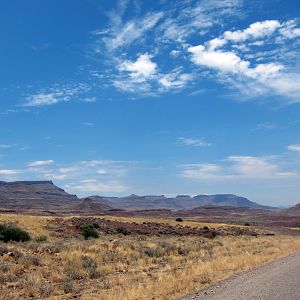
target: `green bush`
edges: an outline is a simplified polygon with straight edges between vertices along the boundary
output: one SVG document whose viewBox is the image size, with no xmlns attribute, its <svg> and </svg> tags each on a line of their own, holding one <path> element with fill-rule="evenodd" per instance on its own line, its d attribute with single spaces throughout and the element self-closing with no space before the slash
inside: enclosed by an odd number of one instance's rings
<svg viewBox="0 0 300 300">
<path fill-rule="evenodd" d="M 179 222 L 183 222 L 183 219 L 181 218 L 176 218 L 176 221 Z"/>
<path fill-rule="evenodd" d="M 86 239 L 90 238 L 88 237 L 99 238 L 98 232 L 95 229 L 93 224 L 84 224 L 80 225 L 81 234 L 83 235 L 85 239 Z"/>
<path fill-rule="evenodd" d="M 12 225 L 0 224 L 0 240 L 4 241 L 5 243 L 9 241 L 25 242 L 26 241 L 30 240 L 30 236 L 28 232 L 20 228 L 15 225 Z"/>
</svg>

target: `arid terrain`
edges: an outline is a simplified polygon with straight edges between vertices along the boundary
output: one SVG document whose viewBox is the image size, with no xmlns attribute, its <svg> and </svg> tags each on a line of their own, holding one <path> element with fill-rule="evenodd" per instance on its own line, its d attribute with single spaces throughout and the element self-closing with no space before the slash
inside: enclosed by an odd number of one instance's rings
<svg viewBox="0 0 300 300">
<path fill-rule="evenodd" d="M 93 197 L 81 199 L 67 193 L 50 182 L 20 182 L 8 184 L 2 182 L 0 186 L 0 290 L 1 300 L 42 299 L 101 299 L 110 300 L 125 299 L 129 300 L 176 299 L 193 293 L 230 276 L 256 267 L 278 258 L 300 251 L 300 235 L 298 207 L 284 210 L 275 210 L 271 208 L 238 206 L 250 200 L 232 195 L 213 196 L 209 199 L 221 199 L 228 201 L 243 201 L 229 205 L 203 205 L 198 207 L 177 210 L 165 209 L 139 209 L 131 210 L 112 207 L 110 203 L 99 201 Z M 137 198 L 125 200 L 136 204 Z"/>
<path fill-rule="evenodd" d="M 231 275 L 300 250 L 300 231 L 295 230 L 293 235 L 269 235 L 270 231 L 248 226 L 234 226 L 218 224 L 207 224 L 198 222 L 137 218 L 97 217 L 57 217 L 1 214 L 0 223 L 4 224 L 15 223 L 30 233 L 31 241 L 16 243 L 17 242 L 0 243 L 0 265 L 1 271 L 0 286 L 2 299 L 70 299 L 74 298 L 87 299 L 174 299 L 194 292 L 208 285 Z M 82 233 L 82 225 L 92 225 L 99 237 L 85 239 Z"/>
</svg>

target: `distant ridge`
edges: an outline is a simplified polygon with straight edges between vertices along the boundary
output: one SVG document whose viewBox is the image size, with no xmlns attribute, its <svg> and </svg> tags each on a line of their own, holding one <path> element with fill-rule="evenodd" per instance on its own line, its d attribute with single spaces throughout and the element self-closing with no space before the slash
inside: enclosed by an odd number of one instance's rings
<svg viewBox="0 0 300 300">
<path fill-rule="evenodd" d="M 300 203 L 296 204 L 296 205 L 286 209 L 283 209 L 279 212 L 281 213 L 293 216 L 300 216 Z M 300 224 L 300 219 L 299 222 Z"/>
<path fill-rule="evenodd" d="M 166 197 L 163 195 L 146 195 L 142 196 L 134 194 L 124 197 L 91 196 L 81 199 L 74 195 L 69 194 L 62 189 L 54 185 L 52 181 L 22 181 L 8 182 L 0 181 L 0 209 L 3 211 L 28 212 L 38 212 L 72 214 L 103 214 L 108 212 L 117 211 L 167 210 L 172 211 L 186 211 L 204 207 L 216 207 L 249 208 L 253 209 L 274 210 L 272 207 L 261 205 L 246 198 L 230 194 L 204 195 L 198 195 L 193 197 L 189 195 L 179 195 L 175 197 Z"/>
<path fill-rule="evenodd" d="M 237 196 L 232 194 L 203 195 L 199 195 L 192 197 L 189 195 L 180 195 L 168 198 L 163 195 L 152 195 L 140 196 L 133 194 L 126 197 L 116 197 L 94 196 L 87 197 L 100 203 L 121 209 L 134 210 L 164 209 L 177 210 L 185 210 L 192 209 L 203 206 L 222 206 L 245 207 L 260 209 L 273 210 L 277 208 L 261 205 L 246 198 Z"/>
</svg>

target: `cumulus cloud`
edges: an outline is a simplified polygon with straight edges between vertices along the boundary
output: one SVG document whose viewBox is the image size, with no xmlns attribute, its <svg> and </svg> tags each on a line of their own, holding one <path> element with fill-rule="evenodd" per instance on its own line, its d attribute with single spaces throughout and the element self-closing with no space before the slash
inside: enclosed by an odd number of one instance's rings
<svg viewBox="0 0 300 300">
<path fill-rule="evenodd" d="M 119 66 L 119 70 L 122 71 L 128 72 L 130 77 L 134 80 L 138 82 L 142 82 L 156 74 L 157 69 L 157 65 L 156 63 L 151 61 L 152 56 L 146 53 L 139 56 L 136 61 L 132 62 L 130 61 L 126 61 L 122 62 Z"/>
<path fill-rule="evenodd" d="M 281 27 L 281 25 L 279 21 L 275 20 L 264 20 L 266 21 L 252 23 L 249 27 L 244 30 L 230 31 L 228 31 L 224 32 L 223 37 L 225 40 L 235 42 L 241 42 L 245 41 L 249 39 L 256 39 L 265 37 L 270 35 L 274 33 L 277 29 Z"/>
<path fill-rule="evenodd" d="M 109 66 L 105 74 L 98 74 L 101 80 L 108 80 L 107 86 L 112 85 L 119 90 L 137 95 L 156 95 L 172 91 L 177 92 L 187 87 L 191 87 L 207 78 L 214 80 L 235 91 L 239 91 L 248 98 L 260 96 L 280 96 L 281 100 L 288 102 L 300 102 L 300 72 L 294 65 L 299 53 L 299 45 L 300 30 L 298 19 L 281 21 L 283 20 L 270 19 L 253 22 L 244 28 L 232 28 L 232 24 L 248 12 L 243 12 L 244 0 L 208 0 L 206 1 L 181 1 L 159 3 L 162 11 L 154 11 L 142 14 L 142 10 L 132 10 L 134 4 L 127 2 L 120 2 L 115 10 L 108 13 L 110 20 L 109 25 L 92 33 L 96 35 L 95 50 L 96 55 L 105 55 Z M 50 93 L 48 99 L 42 95 L 49 103 L 57 101 Z M 128 19 L 127 11 L 134 11 Z M 223 27 L 223 33 L 214 36 L 215 32 L 220 32 Z M 200 41 L 191 46 L 191 41 Z M 193 63 L 189 63 L 189 58 Z"/>
<path fill-rule="evenodd" d="M 117 77 L 114 81 L 114 86 L 121 90 L 129 92 L 158 94 L 167 90 L 175 90 L 184 88 L 188 82 L 192 80 L 192 74 L 182 73 L 182 68 L 180 67 L 174 69 L 168 73 L 164 74 L 160 73 L 157 63 L 152 60 L 153 56 L 147 53 L 143 54 L 140 54 L 136 60 L 132 61 L 126 60 L 121 62 L 118 67 L 119 73 Z"/>
<path fill-rule="evenodd" d="M 219 75 L 216 79 L 226 84 L 239 89 L 245 94 L 256 96 L 258 94 L 275 94 L 291 98 L 289 102 L 295 102 L 299 101 L 300 93 L 300 73 L 290 70 L 284 61 L 262 62 L 262 60 L 269 60 L 273 57 L 268 55 L 267 51 L 263 56 L 255 58 L 248 55 L 248 59 L 244 58 L 242 52 L 238 53 L 235 49 L 242 49 L 233 43 L 231 50 L 227 42 L 244 42 L 249 39 L 253 40 L 271 36 L 276 30 L 283 29 L 286 25 L 274 20 L 268 20 L 266 21 L 253 23 L 247 28 L 243 30 L 233 31 L 227 31 L 219 37 L 213 39 L 208 41 L 203 45 L 191 46 L 187 49 L 191 56 L 192 62 L 198 66 L 217 71 Z M 253 47 L 253 43 L 246 46 Z"/>
</svg>

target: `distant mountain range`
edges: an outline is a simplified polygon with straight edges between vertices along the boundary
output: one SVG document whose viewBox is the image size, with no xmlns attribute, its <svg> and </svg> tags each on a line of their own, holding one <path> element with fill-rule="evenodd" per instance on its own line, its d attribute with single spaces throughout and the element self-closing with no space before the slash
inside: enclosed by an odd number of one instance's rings
<svg viewBox="0 0 300 300">
<path fill-rule="evenodd" d="M 188 195 L 179 195 L 175 197 L 166 197 L 163 195 L 152 195 L 144 196 L 132 195 L 125 197 L 117 197 L 91 196 L 86 198 L 80 199 L 75 195 L 69 194 L 62 189 L 54 185 L 52 181 L 26 181 L 6 182 L 0 181 L 0 209 L 31 212 L 47 212 L 84 213 L 99 214 L 114 210 L 148 210 L 163 209 L 175 211 L 183 211 L 192 210 L 198 207 L 210 206 L 219 207 L 229 206 L 230 207 L 246 207 L 254 209 L 273 210 L 273 207 L 265 206 L 251 201 L 246 198 L 237 196 L 232 194 L 206 195 L 199 195 L 192 197 Z"/>
<path fill-rule="evenodd" d="M 125 197 L 116 197 L 92 196 L 80 199 L 75 195 L 69 194 L 49 181 L 26 181 L 6 182 L 0 181 L 0 212 L 3 212 L 51 215 L 106 215 L 128 217 L 136 216 L 139 217 L 151 217 L 172 218 L 183 217 L 205 222 L 223 222 L 233 224 L 247 223 L 260 225 L 294 227 L 300 227 L 300 203 L 290 208 L 281 210 L 259 204 L 251 201 L 246 198 L 230 194 L 208 195 L 198 195 L 193 197 L 188 195 L 179 195 L 175 197 L 169 197 L 152 195 L 144 196 L 132 195 Z"/>
<path fill-rule="evenodd" d="M 116 208 L 128 210 L 141 210 L 158 209 L 181 210 L 188 210 L 203 206 L 223 206 L 246 207 L 260 209 L 273 210 L 277 208 L 261 205 L 246 198 L 237 196 L 232 194 L 203 195 L 199 195 L 192 197 L 188 195 L 179 195 L 175 197 L 165 197 L 164 195 L 156 196 L 158 195 L 140 196 L 133 194 L 126 197 L 116 197 L 94 196 L 89 196 L 88 198 L 109 206 Z"/>
</svg>

